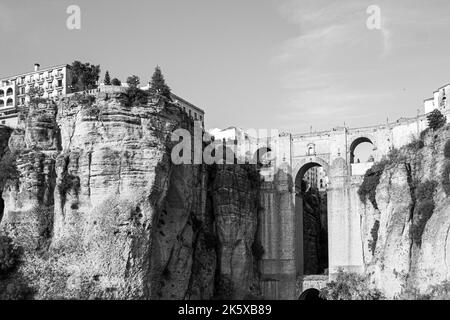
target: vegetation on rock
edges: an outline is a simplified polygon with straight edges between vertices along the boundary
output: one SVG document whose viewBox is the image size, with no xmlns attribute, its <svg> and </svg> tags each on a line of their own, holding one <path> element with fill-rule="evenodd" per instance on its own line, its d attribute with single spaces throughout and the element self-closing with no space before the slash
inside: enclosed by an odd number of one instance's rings
<svg viewBox="0 0 450 320">
<path fill-rule="evenodd" d="M 147 105 L 148 101 L 148 93 L 138 88 L 133 86 L 134 87 L 130 87 L 124 92 L 120 93 L 118 98 L 121 104 L 122 104 L 126 107 L 140 106 L 144 106 Z"/>
<path fill-rule="evenodd" d="M 137 88 L 140 83 L 140 80 L 138 76 L 134 75 L 127 77 L 126 83 L 130 86 L 128 87 L 133 87 Z"/>
<path fill-rule="evenodd" d="M 74 91 L 82 91 L 95 88 L 98 80 L 100 76 L 100 65 L 92 65 L 89 63 L 82 63 L 79 61 L 74 61 L 71 66 L 72 80 L 71 86 Z"/>
<path fill-rule="evenodd" d="M 416 204 L 414 208 L 413 217 L 413 222 L 411 227 L 410 232 L 411 237 L 416 244 L 420 246 L 422 239 L 422 235 L 427 222 L 431 217 L 433 213 L 435 207 L 435 203 L 433 198 L 438 184 L 436 181 L 428 180 L 418 184 L 415 191 Z"/>
<path fill-rule="evenodd" d="M 111 85 L 117 86 L 121 86 L 121 81 L 119 79 L 115 78 L 114 77 L 111 81 Z"/>
<path fill-rule="evenodd" d="M 104 80 L 104 84 L 107 85 L 111 85 L 111 80 L 109 72 L 110 71 L 106 71 Z"/>
<path fill-rule="evenodd" d="M 371 287 L 367 278 L 362 275 L 354 273 L 347 273 L 339 269 L 336 279 L 326 284 L 326 287 L 321 290 L 320 296 L 327 300 L 380 300 L 384 298 L 380 291 Z"/>
<path fill-rule="evenodd" d="M 446 124 L 446 118 L 439 110 L 435 109 L 427 115 L 428 125 L 428 127 L 434 131 L 442 127 Z"/>
<path fill-rule="evenodd" d="M 14 247 L 14 246 L 10 237 L 4 235 L 0 235 L 0 277 L 4 277 L 8 275 L 17 265 L 19 260 L 19 252 L 18 248 Z"/>
<path fill-rule="evenodd" d="M 163 75 L 159 66 L 157 66 L 152 76 L 151 83 L 150 92 L 153 94 L 158 94 L 165 97 L 169 99 L 171 99 L 171 90 L 167 84 L 166 83 Z"/>
<path fill-rule="evenodd" d="M 2 190 L 8 180 L 13 180 L 18 178 L 19 176 L 19 172 L 17 171 L 16 162 L 16 156 L 14 153 L 8 152 L 1 158 L 0 163 L 0 190 Z"/>
</svg>

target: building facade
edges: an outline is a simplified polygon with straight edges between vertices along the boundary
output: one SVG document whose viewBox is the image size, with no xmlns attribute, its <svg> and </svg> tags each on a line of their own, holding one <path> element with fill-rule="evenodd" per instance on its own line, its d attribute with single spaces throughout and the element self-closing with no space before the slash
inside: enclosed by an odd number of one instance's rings
<svg viewBox="0 0 450 320">
<path fill-rule="evenodd" d="M 17 126 L 18 114 L 18 109 L 28 103 L 30 99 L 28 93 L 31 88 L 36 88 L 40 90 L 42 98 L 53 98 L 70 95 L 75 92 L 71 85 L 72 81 L 71 66 L 66 64 L 41 69 L 39 64 L 35 64 L 33 71 L 8 77 L 0 78 L 0 125 L 5 125 L 13 128 Z M 179 96 L 172 94 L 172 100 L 195 121 L 201 121 L 204 128 L 204 111 Z M 122 86 L 111 86 L 99 85 L 96 89 L 88 90 L 88 93 L 93 94 L 97 92 L 117 93 L 126 90 L 126 83 Z M 143 90 L 149 89 L 149 85 L 141 88 Z"/>
<path fill-rule="evenodd" d="M 33 71 L 0 79 L 0 124 L 6 125 L 14 128 L 17 124 L 18 108 L 25 105 L 29 100 L 28 92 L 32 88 L 38 88 L 42 93 L 42 98 L 51 98 L 65 95 L 70 93 L 71 75 L 69 65 L 62 65 L 41 69 L 39 64 L 35 64 Z"/>
</svg>

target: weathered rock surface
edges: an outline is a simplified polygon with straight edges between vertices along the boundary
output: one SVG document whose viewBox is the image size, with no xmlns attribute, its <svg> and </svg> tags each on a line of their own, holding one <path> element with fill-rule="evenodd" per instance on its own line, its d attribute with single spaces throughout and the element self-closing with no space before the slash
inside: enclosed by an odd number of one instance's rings
<svg viewBox="0 0 450 320">
<path fill-rule="evenodd" d="M 390 298 L 397 297 L 408 291 L 417 290 L 422 293 L 426 293 L 431 286 L 440 284 L 449 279 L 450 248 L 449 244 L 450 221 L 448 213 L 450 205 L 450 197 L 444 192 L 443 183 L 445 174 L 444 169 L 449 160 L 444 157 L 444 145 L 450 138 L 450 132 L 448 127 L 435 132 L 430 132 L 425 139 L 425 144 L 423 148 L 412 147 L 400 149 L 400 155 L 385 168 L 376 191 L 377 210 L 368 200 L 362 215 L 362 223 L 364 258 L 368 273 L 375 286 L 379 288 Z M 432 196 L 425 200 L 419 200 L 425 196 L 424 188 L 419 186 L 436 184 L 435 192 L 431 191 Z M 422 205 L 427 201 L 433 204 L 430 217 L 419 222 L 427 206 Z M 423 233 L 418 231 L 423 227 Z M 419 224 L 421 228 L 414 227 Z"/>
<path fill-rule="evenodd" d="M 124 107 L 115 97 L 100 93 L 95 99 L 79 96 L 64 98 L 56 103 L 29 105 L 20 128 L 14 131 L 9 139 L 9 148 L 17 153 L 16 160 L 19 178 L 6 186 L 2 195 L 5 202 L 4 214 L 0 224 L 1 230 L 11 236 L 16 244 L 25 248 L 23 261 L 19 269 L 37 299 L 70 298 L 141 299 L 210 299 L 225 291 L 231 292 L 231 298 L 241 298 L 248 294 L 259 295 L 258 276 L 251 250 L 255 237 L 257 221 L 257 189 L 253 189 L 252 178 L 256 172 L 255 167 L 245 170 L 238 166 L 221 169 L 198 165 L 172 165 L 170 158 L 170 151 L 175 142 L 171 142 L 171 133 L 177 128 L 193 129 L 189 118 L 177 108 L 161 99 L 139 107 Z M 222 289 L 224 276 L 230 279 L 230 289 Z"/>
</svg>

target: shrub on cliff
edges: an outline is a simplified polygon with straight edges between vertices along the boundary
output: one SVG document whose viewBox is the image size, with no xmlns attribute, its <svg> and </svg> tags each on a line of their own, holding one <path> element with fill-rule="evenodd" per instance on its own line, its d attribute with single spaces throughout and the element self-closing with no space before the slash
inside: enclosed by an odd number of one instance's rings
<svg viewBox="0 0 450 320">
<path fill-rule="evenodd" d="M 16 164 L 16 156 L 14 153 L 8 152 L 1 158 L 0 163 L 0 191 L 4 186 L 8 180 L 13 180 L 18 178 L 19 176 L 19 172 L 17 171 Z"/>
<path fill-rule="evenodd" d="M 380 300 L 384 298 L 380 291 L 371 287 L 367 278 L 362 275 L 354 273 L 347 273 L 340 269 L 335 280 L 327 283 L 326 287 L 321 290 L 320 297 L 329 300 Z"/>
<path fill-rule="evenodd" d="M 73 191 L 75 195 L 79 195 L 78 194 L 80 187 L 80 178 L 71 174 L 64 172 L 60 183 L 58 186 L 58 190 L 59 190 L 61 196 L 61 200 L 62 204 L 64 204 L 66 200 L 67 194 L 71 191 Z"/>
<path fill-rule="evenodd" d="M 445 145 L 444 148 L 444 155 L 446 159 L 450 159 L 450 140 L 448 140 Z"/>
<path fill-rule="evenodd" d="M 170 87 L 166 84 L 164 77 L 159 66 L 157 66 L 152 76 L 150 91 L 151 94 L 158 94 L 165 97 L 169 99 L 171 99 L 171 91 Z"/>
<path fill-rule="evenodd" d="M 253 242 L 252 247 L 252 253 L 256 260 L 261 260 L 265 253 L 265 249 L 264 248 L 259 240 L 257 240 Z"/>
<path fill-rule="evenodd" d="M 387 160 L 382 160 L 381 162 L 374 164 L 372 168 L 368 169 L 365 174 L 364 179 L 358 190 L 358 194 L 362 202 L 365 203 L 368 198 L 374 207 L 374 208 L 378 209 L 375 197 L 376 195 L 376 189 L 379 183 L 382 174 L 387 164 Z"/>
<path fill-rule="evenodd" d="M 136 87 L 130 87 L 124 92 L 120 93 L 118 98 L 121 104 L 122 104 L 127 107 L 139 106 L 143 106 L 147 105 L 148 101 L 148 93 Z"/>
<path fill-rule="evenodd" d="M 450 161 L 447 161 L 444 168 L 442 175 L 442 182 L 443 188 L 447 196 L 450 196 Z"/>
<path fill-rule="evenodd" d="M 429 113 L 427 117 L 429 129 L 436 130 L 442 127 L 446 124 L 446 117 L 438 110 L 436 109 Z"/>
<path fill-rule="evenodd" d="M 409 150 L 416 151 L 420 150 L 420 149 L 424 148 L 425 145 L 423 140 L 419 138 L 414 137 L 412 141 L 406 146 Z"/>
<path fill-rule="evenodd" d="M 19 259 L 19 252 L 17 248 L 13 246 L 12 240 L 8 237 L 0 234 L 0 277 L 4 277 L 17 266 Z"/>
<path fill-rule="evenodd" d="M 117 86 L 121 86 L 121 81 L 119 79 L 115 78 L 114 77 L 111 81 L 111 85 Z"/>
<path fill-rule="evenodd" d="M 135 87 L 137 88 L 140 83 L 140 80 L 138 76 L 134 75 L 130 76 L 129 76 L 126 81 L 130 88 L 131 87 Z"/>
<path fill-rule="evenodd" d="M 32 89 L 31 87 L 27 93 L 28 98 L 29 96 L 30 102 L 30 103 L 36 105 L 40 103 L 46 103 L 47 101 L 47 99 L 41 97 L 44 95 L 44 89 L 43 89 L 39 87 L 32 87 Z"/>
<path fill-rule="evenodd" d="M 417 245 L 421 246 L 423 232 L 428 221 L 431 217 L 435 209 L 434 194 L 438 185 L 436 181 L 429 180 L 418 184 L 415 191 L 416 204 L 414 209 L 413 216 L 413 222 L 411 226 L 410 233 L 411 238 Z"/>
</svg>

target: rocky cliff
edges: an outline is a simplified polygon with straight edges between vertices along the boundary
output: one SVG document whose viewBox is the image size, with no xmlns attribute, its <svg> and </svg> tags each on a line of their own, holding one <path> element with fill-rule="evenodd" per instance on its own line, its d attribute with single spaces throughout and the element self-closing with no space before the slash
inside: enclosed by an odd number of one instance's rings
<svg viewBox="0 0 450 320">
<path fill-rule="evenodd" d="M 449 176 L 450 170 L 450 128 L 447 126 L 435 132 L 428 130 L 422 134 L 421 138 L 398 151 L 394 151 L 366 175 L 363 187 L 367 191 L 360 193 L 365 203 L 365 210 L 361 213 L 362 241 L 367 273 L 374 286 L 382 290 L 387 297 L 414 298 L 430 293 L 437 288 L 444 287 L 449 276 L 450 254 L 450 218 L 449 214 L 450 202 Z"/>
<path fill-rule="evenodd" d="M 172 146 L 171 135 L 176 128 L 194 129 L 191 120 L 173 104 L 159 97 L 144 105 L 124 106 L 116 95 L 100 93 L 96 96 L 77 95 L 54 102 L 31 104 L 22 112 L 20 128 L 12 131 L 0 127 L 0 152 L 4 159 L 9 154 L 8 166 L 18 172 L 5 179 L 1 189 L 4 202 L 0 224 L 1 234 L 7 234 L 22 251 L 19 266 L 2 280 L 5 298 L 21 298 L 25 287 L 27 297 L 39 299 L 67 298 L 140 299 L 191 299 L 240 298 L 259 295 L 257 262 L 252 252 L 258 220 L 258 175 L 255 167 L 232 165 L 173 165 L 170 158 Z"/>
</svg>

